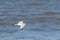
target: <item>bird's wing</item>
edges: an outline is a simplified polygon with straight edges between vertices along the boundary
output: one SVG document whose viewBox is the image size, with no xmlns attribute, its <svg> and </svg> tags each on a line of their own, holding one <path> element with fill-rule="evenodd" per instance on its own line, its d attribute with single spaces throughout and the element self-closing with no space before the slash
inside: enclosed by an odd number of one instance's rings
<svg viewBox="0 0 60 40">
<path fill-rule="evenodd" d="M 24 28 L 22 27 L 21 25 L 20 29 Z"/>
<path fill-rule="evenodd" d="M 17 23 L 19 24 L 24 23 L 22 22 L 24 21 L 20 21 L 20 22 Z"/>
</svg>

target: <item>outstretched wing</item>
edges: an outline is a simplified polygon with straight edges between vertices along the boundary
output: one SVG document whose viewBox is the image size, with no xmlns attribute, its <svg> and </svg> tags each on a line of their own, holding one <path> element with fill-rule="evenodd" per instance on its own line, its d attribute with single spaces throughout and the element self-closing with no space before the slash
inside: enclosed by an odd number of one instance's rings
<svg viewBox="0 0 60 40">
<path fill-rule="evenodd" d="M 23 27 L 20 27 L 20 29 L 23 29 Z"/>
<path fill-rule="evenodd" d="M 17 23 L 19 24 L 24 23 L 22 22 L 24 21 L 20 21 L 20 22 Z"/>
<path fill-rule="evenodd" d="M 23 29 L 24 28 L 26 24 L 24 24 L 24 23 L 20 25 L 20 29 Z"/>
</svg>

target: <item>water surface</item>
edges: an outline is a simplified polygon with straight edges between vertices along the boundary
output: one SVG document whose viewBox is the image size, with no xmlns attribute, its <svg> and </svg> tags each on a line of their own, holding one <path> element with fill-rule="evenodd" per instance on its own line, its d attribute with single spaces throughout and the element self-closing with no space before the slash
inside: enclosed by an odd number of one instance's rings
<svg viewBox="0 0 60 40">
<path fill-rule="evenodd" d="M 0 40 L 60 40 L 60 1 L 58 0 L 0 0 Z M 21 31 L 18 26 L 13 25 L 20 21 L 22 20 L 27 24 L 25 28 L 23 28 L 25 29 Z"/>
</svg>

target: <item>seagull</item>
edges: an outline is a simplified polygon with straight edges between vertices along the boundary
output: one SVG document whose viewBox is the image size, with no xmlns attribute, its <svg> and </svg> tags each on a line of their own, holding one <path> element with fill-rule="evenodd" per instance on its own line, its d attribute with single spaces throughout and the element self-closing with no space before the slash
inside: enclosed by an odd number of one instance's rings
<svg viewBox="0 0 60 40">
<path fill-rule="evenodd" d="M 20 30 L 24 30 L 22 29 L 24 28 L 26 24 L 22 21 L 18 22 L 17 24 L 14 24 L 20 26 Z"/>
</svg>

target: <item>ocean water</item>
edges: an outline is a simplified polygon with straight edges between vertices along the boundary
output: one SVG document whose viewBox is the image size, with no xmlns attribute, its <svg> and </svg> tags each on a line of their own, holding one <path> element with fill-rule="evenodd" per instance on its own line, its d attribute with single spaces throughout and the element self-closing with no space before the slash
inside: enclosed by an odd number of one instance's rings
<svg viewBox="0 0 60 40">
<path fill-rule="evenodd" d="M 60 40 L 60 0 L 0 0 L 0 40 Z M 18 26 L 13 25 L 17 23 L 20 21 L 21 21 L 21 20 L 25 22 L 26 24 L 26 25 L 22 31 L 18 28 L 20 27 Z"/>
</svg>

